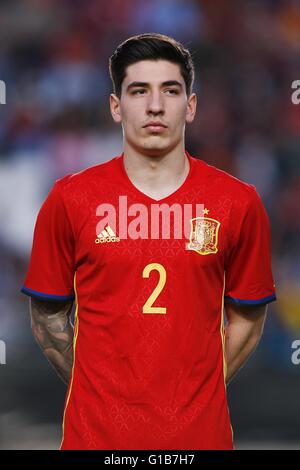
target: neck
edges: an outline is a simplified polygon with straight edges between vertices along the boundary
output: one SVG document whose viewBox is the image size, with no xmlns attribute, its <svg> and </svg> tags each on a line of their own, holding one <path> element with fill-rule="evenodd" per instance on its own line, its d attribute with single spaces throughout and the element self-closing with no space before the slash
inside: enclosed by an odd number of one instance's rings
<svg viewBox="0 0 300 470">
<path fill-rule="evenodd" d="M 189 172 L 189 161 L 185 153 L 184 144 L 163 153 L 155 155 L 147 154 L 147 151 L 142 153 L 128 145 L 124 145 L 124 167 L 129 178 L 134 185 L 143 192 L 155 199 L 159 199 L 167 196 L 179 188 L 186 178 Z"/>
</svg>

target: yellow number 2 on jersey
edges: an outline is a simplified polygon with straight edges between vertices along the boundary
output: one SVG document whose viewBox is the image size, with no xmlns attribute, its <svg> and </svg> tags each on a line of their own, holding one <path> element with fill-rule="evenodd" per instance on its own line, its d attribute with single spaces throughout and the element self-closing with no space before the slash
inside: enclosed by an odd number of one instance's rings
<svg viewBox="0 0 300 470">
<path fill-rule="evenodd" d="M 143 306 L 143 313 L 158 314 L 166 314 L 166 307 L 153 307 L 153 304 L 163 289 L 165 285 L 166 281 L 166 270 L 161 264 L 157 263 L 151 263 L 146 265 L 143 271 L 143 278 L 149 278 L 150 272 L 153 270 L 157 270 L 159 273 L 159 279 L 158 283 L 153 291 Z"/>
</svg>

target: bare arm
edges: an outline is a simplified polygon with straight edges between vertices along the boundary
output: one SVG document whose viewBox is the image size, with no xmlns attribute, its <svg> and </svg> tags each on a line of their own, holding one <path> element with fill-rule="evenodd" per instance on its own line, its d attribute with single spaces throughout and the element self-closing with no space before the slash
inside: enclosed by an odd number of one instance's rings
<svg viewBox="0 0 300 470">
<path fill-rule="evenodd" d="M 73 301 L 63 302 L 40 300 L 30 298 L 31 327 L 34 336 L 41 349 L 62 380 L 67 384 L 69 383 L 73 362 L 73 345 L 74 329 L 71 323 L 70 317 Z"/>
<path fill-rule="evenodd" d="M 227 303 L 226 306 L 226 311 L 228 323 L 225 329 L 225 354 L 227 365 L 226 385 L 228 384 L 236 373 L 244 364 L 255 349 L 261 338 L 266 317 L 267 309 L 267 305 L 249 306 L 244 306 Z"/>
</svg>

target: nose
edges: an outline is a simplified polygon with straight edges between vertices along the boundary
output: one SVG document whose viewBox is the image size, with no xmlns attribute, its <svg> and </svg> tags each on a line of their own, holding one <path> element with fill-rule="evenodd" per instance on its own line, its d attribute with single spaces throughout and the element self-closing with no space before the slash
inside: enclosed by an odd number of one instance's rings
<svg viewBox="0 0 300 470">
<path fill-rule="evenodd" d="M 149 93 L 149 98 L 147 104 L 147 110 L 148 114 L 158 115 L 159 114 L 163 114 L 164 112 L 164 106 L 163 97 L 160 91 L 151 91 L 153 92 Z"/>
</svg>

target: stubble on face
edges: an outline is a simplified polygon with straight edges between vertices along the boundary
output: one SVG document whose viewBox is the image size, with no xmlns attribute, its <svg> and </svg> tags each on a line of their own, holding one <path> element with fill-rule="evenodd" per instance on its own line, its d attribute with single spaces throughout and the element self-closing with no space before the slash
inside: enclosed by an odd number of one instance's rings
<svg viewBox="0 0 300 470">
<path fill-rule="evenodd" d="M 179 65 L 163 60 L 157 61 L 141 61 L 127 67 L 127 72 L 122 85 L 122 95 L 120 101 L 122 120 L 123 133 L 125 144 L 130 146 L 141 152 L 146 151 L 148 155 L 159 156 L 181 144 L 184 138 L 187 98 L 184 79 L 181 74 Z M 153 121 L 157 123 L 161 123 L 166 127 L 156 130 L 145 126 Z"/>
</svg>

